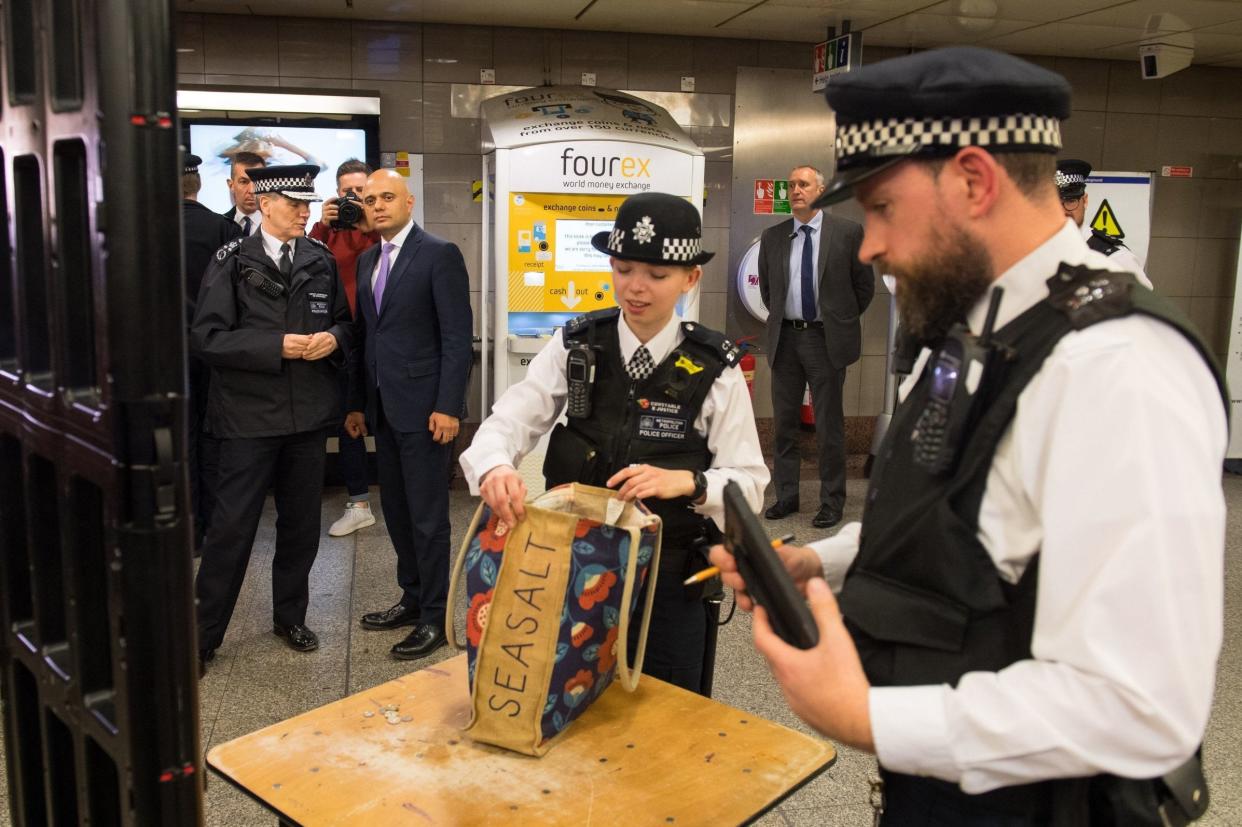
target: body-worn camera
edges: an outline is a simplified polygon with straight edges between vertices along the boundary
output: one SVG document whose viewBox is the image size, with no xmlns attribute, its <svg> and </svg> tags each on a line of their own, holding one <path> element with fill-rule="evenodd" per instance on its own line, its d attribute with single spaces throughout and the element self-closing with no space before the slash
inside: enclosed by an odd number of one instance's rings
<svg viewBox="0 0 1242 827">
<path fill-rule="evenodd" d="M 331 229 L 336 230 L 354 229 L 364 218 L 364 208 L 361 201 L 355 193 L 349 192 L 337 199 L 338 218 L 330 223 Z"/>
</svg>

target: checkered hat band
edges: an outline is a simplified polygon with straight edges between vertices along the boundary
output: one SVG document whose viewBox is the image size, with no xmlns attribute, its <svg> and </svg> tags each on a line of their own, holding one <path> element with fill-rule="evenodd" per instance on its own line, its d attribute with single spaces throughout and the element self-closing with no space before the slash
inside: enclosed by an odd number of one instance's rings
<svg viewBox="0 0 1242 827">
<path fill-rule="evenodd" d="M 610 233 L 607 245 L 610 249 L 616 252 L 622 252 L 623 246 L 622 242 L 625 236 L 625 230 L 614 228 Z"/>
<path fill-rule="evenodd" d="M 1063 173 L 1059 170 L 1055 174 L 1056 187 L 1063 188 L 1072 185 L 1085 183 L 1085 176 L 1079 173 Z"/>
<path fill-rule="evenodd" d="M 849 166 L 850 161 L 855 161 L 918 154 L 928 148 L 956 149 L 969 146 L 1042 149 L 1055 152 L 1061 148 L 1060 121 L 1055 117 L 1026 114 L 962 118 L 880 119 L 838 126 L 836 140 L 838 167 Z"/>
<path fill-rule="evenodd" d="M 664 259 L 674 261 L 690 261 L 701 254 L 701 240 L 696 238 L 679 239 L 675 238 L 664 238 L 662 244 L 662 255 Z"/>
<path fill-rule="evenodd" d="M 308 182 L 306 177 L 277 177 L 255 182 L 254 190 L 256 194 L 279 193 L 286 190 L 302 194 L 313 194 L 313 183 Z"/>
</svg>

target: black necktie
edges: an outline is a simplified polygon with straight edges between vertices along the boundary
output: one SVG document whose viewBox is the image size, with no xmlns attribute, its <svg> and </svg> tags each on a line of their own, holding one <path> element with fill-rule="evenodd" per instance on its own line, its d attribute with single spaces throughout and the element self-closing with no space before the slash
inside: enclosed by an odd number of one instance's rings
<svg viewBox="0 0 1242 827">
<path fill-rule="evenodd" d="M 245 216 L 242 221 L 242 225 L 243 233 L 244 237 L 248 237 L 250 234 L 252 224 L 251 223 L 251 219 L 249 216 Z"/>
<path fill-rule="evenodd" d="M 812 234 L 814 228 L 808 225 L 804 225 L 800 228 L 804 234 L 801 259 L 801 299 L 803 319 L 808 322 L 815 321 L 817 317 L 815 297 L 813 249 Z"/>
<path fill-rule="evenodd" d="M 291 248 L 290 244 L 287 242 L 280 247 L 281 256 L 279 264 L 280 273 L 287 282 L 291 274 L 292 268 Z"/>
</svg>

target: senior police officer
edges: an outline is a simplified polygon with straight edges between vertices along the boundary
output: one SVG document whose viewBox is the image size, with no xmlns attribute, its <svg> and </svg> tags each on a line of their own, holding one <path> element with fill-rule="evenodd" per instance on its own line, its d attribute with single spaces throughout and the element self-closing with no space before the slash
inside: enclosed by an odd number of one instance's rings
<svg viewBox="0 0 1242 827">
<path fill-rule="evenodd" d="M 543 470 L 548 486 L 574 481 L 615 488 L 623 499 L 640 498 L 664 520 L 661 555 L 643 672 L 690 690 L 710 694 L 715 616 L 703 602 L 700 590 L 687 591 L 682 580 L 705 565 L 695 542 L 713 534 L 712 520 L 723 526 L 723 487 L 736 480 L 754 511 L 760 507 L 769 475 L 760 450 L 750 399 L 737 363 L 739 352 L 722 334 L 676 316 L 676 302 L 701 279 L 702 267 L 714 254 L 702 249 L 700 214 L 684 199 L 661 193 L 646 193 L 625 199 L 618 211 L 613 230 L 596 234 L 591 244 L 609 258 L 618 308 L 595 311 L 570 322 L 532 360 L 525 379 L 506 390 L 459 459 L 472 492 L 478 494 L 509 525 L 522 516 L 526 487 L 514 466 L 566 410 L 567 420 L 552 430 Z M 594 363 L 594 368 L 569 378 L 566 365 L 571 352 Z"/>
<path fill-rule="evenodd" d="M 293 165 L 250 169 L 263 219 L 259 232 L 221 248 L 207 271 L 191 332 L 192 348 L 212 370 L 206 427 L 221 441 L 216 502 L 196 582 L 200 659 L 205 664 L 221 644 L 243 581 L 268 487 L 274 487 L 277 516 L 272 578 L 274 632 L 297 652 L 317 649 L 318 636 L 305 625 L 309 573 L 318 550 L 325 438 L 339 415 L 339 372 L 344 368 L 351 320 L 333 258 L 324 245 L 303 236 L 311 201 L 320 200 L 314 191 L 315 165 Z"/>
<path fill-rule="evenodd" d="M 820 644 L 805 652 L 784 644 L 757 610 L 754 636 L 795 712 L 828 736 L 877 754 L 885 790 L 883 824 L 1154 824 L 1206 801 L 1194 755 L 1207 723 L 1222 632 L 1221 576 L 1225 517 L 1220 475 L 1226 442 L 1226 394 L 1208 351 L 1180 314 L 1109 259 L 1091 250 L 1061 209 L 1052 179 L 1062 120 L 1070 114 L 1070 89 L 1062 77 L 1016 58 L 981 49 L 951 48 L 881 62 L 834 80 L 826 95 L 836 114 L 837 172 L 820 203 L 856 196 L 866 216 L 861 258 L 894 275 L 902 324 L 925 344 L 876 461 L 863 519 L 812 547 L 782 550 L 786 565 L 805 590 L 820 628 Z M 745 588 L 731 557 L 719 546 L 711 554 L 734 587 Z"/>
<path fill-rule="evenodd" d="M 1066 215 L 1073 219 L 1078 227 L 1083 227 L 1089 199 L 1086 190 L 1086 179 L 1091 175 L 1092 167 L 1087 162 L 1076 159 L 1062 159 L 1057 162 L 1055 179 L 1062 207 Z M 1085 240 L 1092 250 L 1113 258 L 1120 267 L 1134 274 L 1141 284 L 1150 288 L 1152 285 L 1136 255 L 1120 239 L 1091 226 Z"/>
</svg>

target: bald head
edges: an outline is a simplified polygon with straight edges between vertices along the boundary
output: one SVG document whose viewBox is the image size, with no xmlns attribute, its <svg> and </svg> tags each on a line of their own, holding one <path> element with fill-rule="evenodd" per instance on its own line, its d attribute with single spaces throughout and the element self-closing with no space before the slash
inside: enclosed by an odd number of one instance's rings
<svg viewBox="0 0 1242 827">
<path fill-rule="evenodd" d="M 366 208 L 370 226 L 386 240 L 390 240 L 400 232 L 410 221 L 414 200 L 407 187 L 405 178 L 392 169 L 382 169 L 373 173 L 368 177 L 363 194 L 363 201 Z"/>
</svg>

